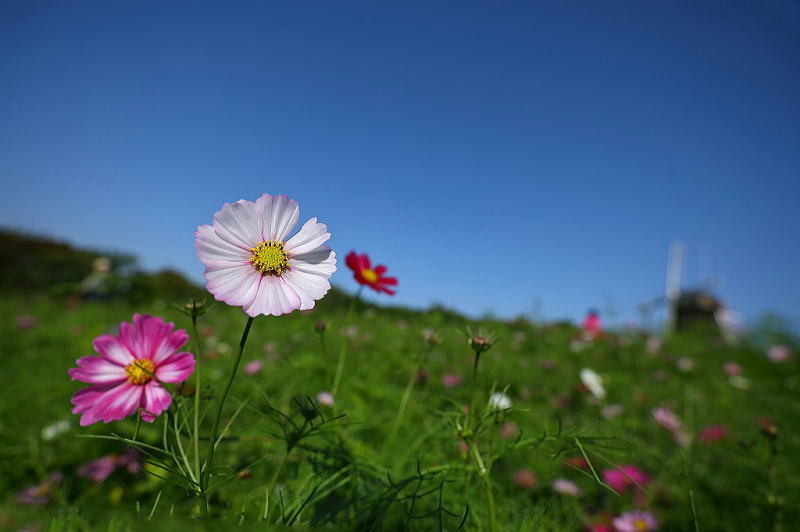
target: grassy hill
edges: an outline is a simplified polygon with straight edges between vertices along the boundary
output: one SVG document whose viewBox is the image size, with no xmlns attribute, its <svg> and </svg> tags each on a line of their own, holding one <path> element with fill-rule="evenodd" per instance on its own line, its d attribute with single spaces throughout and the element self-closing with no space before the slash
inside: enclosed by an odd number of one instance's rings
<svg viewBox="0 0 800 532">
<path fill-rule="evenodd" d="M 140 273 L 131 258 L 112 257 L 108 291 L 89 296 L 78 288 L 102 253 L 77 250 L 59 243 L 6 233 L 0 235 L 3 296 L 0 301 L 0 528 L 15 530 L 36 526 L 46 530 L 112 530 L 259 527 L 280 525 L 308 529 L 334 526 L 350 530 L 489 530 L 488 490 L 474 455 L 481 455 L 494 499 L 499 530 L 582 530 L 639 507 L 655 514 L 663 530 L 791 530 L 800 517 L 800 440 L 796 432 L 800 409 L 797 355 L 780 364 L 766 358 L 763 347 L 746 341 L 732 347 L 699 332 L 659 340 L 632 329 L 588 341 L 573 326 L 491 321 L 472 323 L 442 308 L 421 312 L 354 303 L 352 321 L 346 324 L 351 298 L 333 291 L 315 310 L 277 318 L 257 317 L 244 353 L 244 364 L 255 362 L 247 373 L 241 367 L 222 421 L 231 424 L 218 448 L 218 478 L 228 480 L 212 494 L 212 516 L 201 519 L 194 499 L 164 455 L 137 458 L 144 471 L 116 470 L 101 484 L 81 476 L 83 464 L 106 455 L 125 453 L 127 446 L 116 439 L 84 438 L 114 434 L 159 448 L 167 426 L 188 422 L 174 413 L 138 427 L 134 419 L 79 428 L 69 397 L 82 386 L 66 375 L 76 358 L 93 354 L 91 339 L 113 330 L 135 312 L 155 314 L 191 332 L 191 321 L 174 305 L 203 292 L 177 275 Z M 198 320 L 198 340 L 202 380 L 199 415 L 206 421 L 225 382 L 246 317 L 240 309 L 217 304 Z M 463 329 L 467 326 L 485 329 L 497 340 L 481 357 L 474 414 L 483 421 L 470 449 L 464 445 L 464 407 L 472 402 L 471 379 L 474 358 Z M 617 494 L 599 483 L 604 470 L 633 463 L 648 479 Z M 318 403 L 318 392 L 331 390 L 339 352 L 347 338 L 347 357 L 340 390 L 332 408 Z M 579 377 L 583 367 L 602 375 L 605 398 L 591 395 Z M 653 416 L 656 408 L 668 409 L 680 418 L 680 430 L 667 430 Z M 492 411 L 489 396 L 503 390 L 514 404 L 509 410 Z M 581 496 L 559 494 L 552 483 L 560 479 L 575 483 Z M 192 379 L 176 393 L 178 403 L 194 404 Z M 741 374 L 730 376 L 723 368 L 734 361 Z M 406 391 L 407 410 L 398 422 L 396 417 Z M 34 503 L 19 503 L 21 494 L 40 496 Z M 309 425 L 320 428 L 305 436 Z M 305 435 L 295 442 L 299 426 Z"/>
</svg>

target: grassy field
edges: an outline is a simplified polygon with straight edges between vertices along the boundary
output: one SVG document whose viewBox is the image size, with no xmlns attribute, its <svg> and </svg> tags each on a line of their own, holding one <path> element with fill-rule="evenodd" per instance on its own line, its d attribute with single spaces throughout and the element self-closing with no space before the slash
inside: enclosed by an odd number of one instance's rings
<svg viewBox="0 0 800 532">
<path fill-rule="evenodd" d="M 634 329 L 583 343 L 574 327 L 531 324 L 526 321 L 469 323 L 452 314 L 355 306 L 351 325 L 346 328 L 346 302 L 341 296 L 322 300 L 315 312 L 255 320 L 222 422 L 233 421 L 218 449 L 216 477 L 228 481 L 211 494 L 211 516 L 200 517 L 197 498 L 181 485 L 169 457 L 154 452 L 137 474 L 121 467 L 100 484 L 78 475 L 81 465 L 108 454 L 126 452 L 120 440 L 83 437 L 110 435 L 131 438 L 138 429 L 134 418 L 82 428 L 71 411 L 70 396 L 83 386 L 66 375 L 77 357 L 93 354 L 91 340 L 139 312 L 158 315 L 191 332 L 191 321 L 170 303 L 86 302 L 71 306 L 61 297 L 7 294 L 0 300 L 0 429 L 2 436 L 0 528 L 11 530 L 107 530 L 259 527 L 284 525 L 306 530 L 333 526 L 361 530 L 490 530 L 489 489 L 494 500 L 498 530 L 578 530 L 610 522 L 612 517 L 640 507 L 655 514 L 663 530 L 793 530 L 800 517 L 800 442 L 796 430 L 800 410 L 797 356 L 779 365 L 766 358 L 763 347 L 743 342 L 734 347 L 700 334 L 666 338 L 660 346 Z M 201 413 L 206 426 L 233 361 L 246 315 L 219 303 L 200 318 Z M 473 435 L 458 432 L 471 398 L 473 355 L 463 329 L 469 325 L 489 330 L 496 343 L 480 357 L 475 418 L 483 421 Z M 598 482 L 603 470 L 632 463 L 649 479 L 618 494 Z M 304 419 L 320 391 L 330 391 L 344 337 L 349 338 L 341 385 L 332 408 L 320 405 L 311 422 Z M 140 427 L 137 441 L 160 448 L 166 424 L 176 423 L 174 411 Z M 597 399 L 580 384 L 580 369 L 589 367 L 601 375 L 607 396 Z M 680 417 L 682 428 L 671 431 L 657 423 L 652 411 L 662 406 Z M 509 410 L 493 411 L 487 404 L 491 391 L 504 391 L 514 404 Z M 581 492 L 578 497 L 555 492 L 555 479 L 572 480 Z M 190 412 L 194 401 L 192 385 L 178 391 L 181 404 Z M 32 485 L 39 501 L 20 504 L 19 494 Z M 739 363 L 742 375 L 732 378 L 722 369 L 727 362 Z M 408 382 L 412 383 L 403 418 L 396 419 Z M 723 424 L 716 441 L 701 429 Z M 244 364 L 263 361 L 260 371 L 247 375 Z M 314 328 L 319 321 L 327 324 L 323 337 Z M 591 467 L 574 458 L 586 456 Z M 432 330 L 440 342 L 428 341 Z"/>
</svg>

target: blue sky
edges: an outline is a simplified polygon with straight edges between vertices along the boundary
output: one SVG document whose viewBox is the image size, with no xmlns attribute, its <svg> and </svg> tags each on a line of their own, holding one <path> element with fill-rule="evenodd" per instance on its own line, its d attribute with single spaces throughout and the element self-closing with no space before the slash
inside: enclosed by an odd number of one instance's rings
<svg viewBox="0 0 800 532">
<path fill-rule="evenodd" d="M 401 279 L 395 303 L 424 306 L 436 301 L 476 315 L 489 310 L 503 317 L 530 312 L 537 298 L 546 317 L 581 317 L 588 307 L 615 306 L 618 321 L 636 318 L 636 305 L 663 293 L 667 245 L 678 238 L 687 244 L 686 286 L 713 274 L 719 294 L 748 320 L 769 309 L 800 320 L 800 297 L 797 199 L 800 186 L 800 4 L 797 0 L 752 1 L 487 3 L 457 2 L 270 2 L 209 4 L 168 2 L 17 2 L 0 4 L 0 225 L 29 229 L 86 245 L 134 252 L 146 268 L 174 267 L 199 280 L 203 270 L 193 250 L 193 230 L 228 201 L 284 192 L 300 202 L 302 219 L 316 215 L 331 228 L 333 249 L 367 251 Z M 333 281 L 352 289 L 349 273 L 340 269 Z"/>
</svg>

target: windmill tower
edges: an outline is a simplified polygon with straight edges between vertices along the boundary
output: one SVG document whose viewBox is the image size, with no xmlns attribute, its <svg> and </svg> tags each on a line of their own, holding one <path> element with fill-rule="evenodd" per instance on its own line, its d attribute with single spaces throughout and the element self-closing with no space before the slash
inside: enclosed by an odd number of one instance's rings
<svg viewBox="0 0 800 532">
<path fill-rule="evenodd" d="M 665 286 L 665 295 L 667 307 L 666 312 L 665 329 L 671 331 L 675 329 L 677 304 L 680 297 L 683 265 L 684 249 L 684 244 L 679 241 L 675 241 L 670 244 L 668 253 Z"/>
</svg>

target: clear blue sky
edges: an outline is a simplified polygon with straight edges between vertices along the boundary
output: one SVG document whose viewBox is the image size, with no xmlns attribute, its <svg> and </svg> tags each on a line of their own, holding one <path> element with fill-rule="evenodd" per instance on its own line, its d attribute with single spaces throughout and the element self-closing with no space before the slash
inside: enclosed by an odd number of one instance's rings
<svg viewBox="0 0 800 532">
<path fill-rule="evenodd" d="M 284 192 L 300 202 L 302 219 L 316 215 L 330 226 L 333 247 L 342 255 L 351 249 L 369 252 L 401 279 L 397 303 L 424 306 L 435 300 L 474 314 L 488 310 L 507 316 L 530 311 L 536 296 L 546 317 L 581 317 L 587 308 L 613 302 L 623 320 L 636 317 L 635 305 L 662 293 L 668 242 L 681 238 L 688 246 L 686 285 L 713 273 L 720 295 L 747 319 L 769 308 L 800 319 L 798 196 L 800 192 L 800 4 L 799 0 L 567 2 L 220 2 L 213 6 L 194 2 L 34 2 L 18 0 L 0 3 L 0 225 L 30 229 L 81 244 L 134 252 L 148 268 L 172 266 L 199 280 L 203 270 L 193 250 L 193 230 L 228 201 Z M 340 269 L 333 281 L 352 288 L 349 272 Z"/>
</svg>

